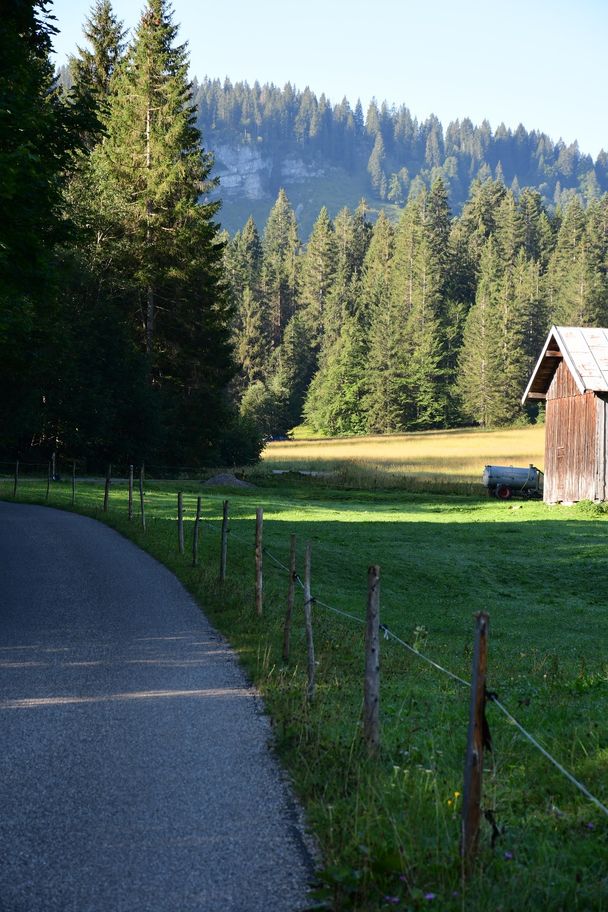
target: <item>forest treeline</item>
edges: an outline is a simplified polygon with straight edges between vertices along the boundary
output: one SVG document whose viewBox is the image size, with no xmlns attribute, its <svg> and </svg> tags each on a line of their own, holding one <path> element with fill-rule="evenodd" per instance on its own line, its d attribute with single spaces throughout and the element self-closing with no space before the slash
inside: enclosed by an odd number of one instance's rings
<svg viewBox="0 0 608 912">
<path fill-rule="evenodd" d="M 606 182 L 605 156 L 595 163 L 536 134 L 504 131 L 500 156 L 497 137 L 464 123 L 443 133 L 435 119 L 418 125 L 405 109 L 338 110 L 307 92 L 188 82 L 186 46 L 179 44 L 168 0 L 148 0 L 130 42 L 109 0 L 95 0 L 84 29 L 86 42 L 70 62 L 70 90 L 58 83 L 50 59 L 54 29 L 46 0 L 12 0 L 0 21 L 0 408 L 0 454 L 59 452 L 76 459 L 200 466 L 214 462 L 239 463 L 257 458 L 263 436 L 282 434 L 303 420 L 327 435 L 440 428 L 465 423 L 491 426 L 535 418 L 519 405 L 528 375 L 550 322 L 580 325 L 608 324 L 608 195 L 599 195 Z M 232 237 L 220 228 L 211 154 L 204 149 L 198 123 L 212 117 L 210 131 L 251 129 L 248 140 L 296 137 L 301 144 L 325 143 L 337 155 L 366 155 L 382 141 L 386 158 L 375 188 L 402 207 L 394 225 L 382 211 L 373 223 L 365 203 L 331 217 L 323 207 L 305 244 L 285 190 L 281 190 L 265 225 L 258 230 L 252 218 Z M 541 189 L 508 185 L 511 173 L 524 181 L 540 163 L 555 176 L 570 174 L 570 192 L 549 207 Z M 406 147 L 428 166 L 418 184 L 402 173 L 402 195 L 392 194 L 394 167 Z M 468 150 L 462 161 L 464 203 L 457 216 L 453 204 L 454 185 L 444 166 L 457 145 Z M 492 148 L 491 172 L 479 165 Z"/>
<path fill-rule="evenodd" d="M 318 97 L 308 87 L 301 91 L 289 84 L 282 88 L 272 85 L 205 78 L 194 86 L 194 99 L 198 109 L 198 124 L 211 149 L 220 144 L 254 144 L 278 161 L 290 153 L 315 155 L 324 161 L 365 177 L 369 199 L 378 199 L 401 205 L 439 178 L 443 180 L 453 212 L 459 211 L 471 194 L 473 182 L 496 178 L 518 193 L 525 185 L 537 188 L 545 206 L 565 206 L 574 194 L 587 204 L 608 191 L 608 155 L 602 150 L 594 161 L 590 155 L 581 153 L 577 142 L 554 141 L 542 131 L 528 131 L 520 124 L 515 131 L 501 124 L 493 131 L 488 121 L 476 126 L 467 118 L 451 122 L 445 129 L 434 114 L 420 122 L 405 105 L 394 107 L 372 100 L 364 113 L 360 100 L 353 109 L 346 98 L 334 105 L 323 93 Z"/>
<path fill-rule="evenodd" d="M 442 178 L 408 201 L 395 226 L 381 213 L 373 225 L 368 220 L 364 202 L 354 212 L 345 208 L 332 220 L 323 207 L 305 246 L 299 241 L 297 220 L 285 192 L 281 190 L 261 235 L 252 219 L 227 242 L 225 260 L 235 312 L 234 342 L 241 369 L 238 379 L 242 414 L 262 425 L 268 434 L 282 434 L 304 418 L 314 430 L 330 435 L 421 430 L 473 423 L 488 427 L 535 419 L 537 406 L 525 411 L 519 402 L 550 325 L 608 325 L 608 194 L 584 208 L 577 197 L 550 216 L 538 191 L 526 187 L 517 195 L 500 180 L 475 181 L 460 217 L 453 217 Z"/>
<path fill-rule="evenodd" d="M 237 372 L 230 341 L 232 317 L 223 270 L 223 248 L 216 216 L 220 203 L 205 201 L 215 182 L 210 178 L 211 156 L 202 149 L 184 45 L 179 44 L 168 0 L 148 0 L 130 43 L 108 0 L 96 0 L 84 28 L 86 41 L 70 63 L 72 89 L 67 93 L 57 84 L 50 58 L 54 28 L 47 0 L 10 0 L 0 20 L 0 296 L 0 450 L 7 454 L 61 452 L 70 458 L 196 465 L 254 458 L 259 451 L 257 431 L 244 427 L 229 383 Z"/>
</svg>

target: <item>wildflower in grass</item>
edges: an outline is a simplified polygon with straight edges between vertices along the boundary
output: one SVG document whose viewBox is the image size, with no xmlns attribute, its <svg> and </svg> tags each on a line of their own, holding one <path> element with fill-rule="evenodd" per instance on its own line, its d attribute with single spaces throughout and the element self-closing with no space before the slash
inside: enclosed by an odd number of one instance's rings
<svg viewBox="0 0 608 912">
<path fill-rule="evenodd" d="M 437 894 L 431 892 L 427 892 L 429 893 L 424 894 L 424 899 L 428 901 L 431 901 L 436 899 L 437 898 Z"/>
<path fill-rule="evenodd" d="M 401 901 L 399 897 L 395 896 L 385 895 L 383 898 L 386 903 L 393 905 L 399 904 L 400 902 Z"/>
<path fill-rule="evenodd" d="M 509 851 L 505 851 L 503 856 L 505 860 L 507 860 L 508 861 L 513 859 L 513 854 Z"/>
</svg>

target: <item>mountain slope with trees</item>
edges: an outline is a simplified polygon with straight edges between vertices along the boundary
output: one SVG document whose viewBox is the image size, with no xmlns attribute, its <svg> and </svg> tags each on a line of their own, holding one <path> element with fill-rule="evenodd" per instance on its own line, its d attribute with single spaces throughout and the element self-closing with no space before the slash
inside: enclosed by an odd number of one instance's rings
<svg viewBox="0 0 608 912">
<path fill-rule="evenodd" d="M 595 161 L 574 143 L 555 141 L 540 131 L 528 131 L 520 124 L 515 131 L 500 123 L 493 131 L 488 121 L 476 126 L 466 117 L 443 126 L 435 115 L 419 121 L 406 106 L 393 107 L 372 100 L 365 112 L 359 102 L 352 108 L 346 97 L 334 105 L 323 93 L 319 98 L 309 89 L 232 82 L 206 78 L 194 86 L 194 98 L 198 108 L 198 123 L 207 145 L 216 154 L 216 171 L 222 179 L 224 206 L 222 222 L 231 232 L 242 226 L 250 213 L 263 224 L 281 186 L 286 189 L 306 235 L 323 204 L 335 215 L 344 205 L 354 208 L 361 197 L 366 196 L 372 209 L 400 207 L 440 177 L 444 182 L 452 212 L 460 213 L 475 180 L 497 179 L 518 194 L 523 186 L 537 189 L 546 208 L 564 207 L 575 195 L 586 205 L 608 191 L 608 155 L 602 150 Z"/>
</svg>

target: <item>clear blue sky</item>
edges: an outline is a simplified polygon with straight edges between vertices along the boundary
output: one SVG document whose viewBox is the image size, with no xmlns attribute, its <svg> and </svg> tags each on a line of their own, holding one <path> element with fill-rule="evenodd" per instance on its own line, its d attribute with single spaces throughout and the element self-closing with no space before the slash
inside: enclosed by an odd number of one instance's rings
<svg viewBox="0 0 608 912">
<path fill-rule="evenodd" d="M 468 116 L 477 124 L 487 117 L 493 129 L 503 120 L 507 126 L 541 130 L 568 143 L 577 138 L 582 151 L 596 156 L 602 146 L 608 151 L 608 124 L 606 116 L 606 51 L 608 44 L 608 0 L 383 0 L 224 0 L 218 4 L 194 0 L 173 0 L 174 18 L 181 25 L 180 38 L 189 42 L 192 75 L 283 84 L 288 81 L 301 89 L 308 85 L 318 94 L 324 91 L 334 103 L 345 95 L 353 104 L 359 96 L 365 105 L 372 97 L 407 106 L 420 120 L 434 112 L 445 125 L 451 120 Z M 59 64 L 82 42 L 81 26 L 92 4 L 87 0 L 54 0 L 53 9 L 61 33 L 54 39 Z M 114 0 L 114 10 L 129 28 L 136 24 L 145 0 Z"/>
</svg>

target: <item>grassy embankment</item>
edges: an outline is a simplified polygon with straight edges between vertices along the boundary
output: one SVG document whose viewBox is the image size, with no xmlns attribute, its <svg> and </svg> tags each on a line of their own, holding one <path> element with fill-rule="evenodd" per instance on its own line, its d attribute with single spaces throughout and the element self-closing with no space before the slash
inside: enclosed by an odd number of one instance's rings
<svg viewBox="0 0 608 912">
<path fill-rule="evenodd" d="M 363 617 L 367 565 L 377 561 L 382 567 L 382 622 L 463 678 L 469 678 L 474 611 L 490 611 L 490 686 L 528 729 L 606 803 L 608 668 L 606 657 L 608 586 L 605 515 L 597 507 L 549 508 L 538 502 L 504 504 L 475 497 L 424 495 L 385 490 L 344 492 L 314 480 L 278 476 L 249 491 L 229 492 L 232 526 L 228 580 L 221 592 L 216 582 L 222 493 L 183 482 L 190 536 L 196 491 L 205 495 L 201 569 L 176 552 L 175 484 L 147 485 L 148 532 L 126 521 L 126 488 L 115 488 L 107 521 L 173 568 L 235 645 L 247 670 L 261 687 L 274 721 L 277 746 L 304 801 L 324 855 L 328 908 L 349 909 L 536 910 L 608 909 L 605 818 L 490 706 L 488 712 L 495 748 L 486 768 L 484 807 L 493 811 L 501 833 L 492 849 L 490 824 L 485 822 L 478 868 L 470 883 L 463 887 L 458 856 L 459 822 L 468 692 L 392 642 L 382 642 L 382 758 L 368 762 L 361 749 L 362 633 L 360 626 L 317 607 L 314 615 L 319 680 L 316 703 L 310 708 L 304 700 L 305 649 L 300 592 L 291 663 L 281 661 L 281 631 L 287 582 L 286 574 L 266 559 L 265 615 L 259 620 L 253 612 L 253 537 L 255 506 L 265 507 L 265 544 L 283 563 L 287 561 L 289 533 L 297 532 L 301 555 L 306 539 L 313 541 L 313 593 L 333 606 Z M 100 518 L 101 487 L 79 485 L 77 508 Z M 69 506 L 69 485 L 52 485 L 50 505 Z M 27 481 L 20 492 L 23 500 L 41 500 L 44 483 Z M 0 495 L 10 497 L 9 482 L 3 482 Z"/>
</svg>

